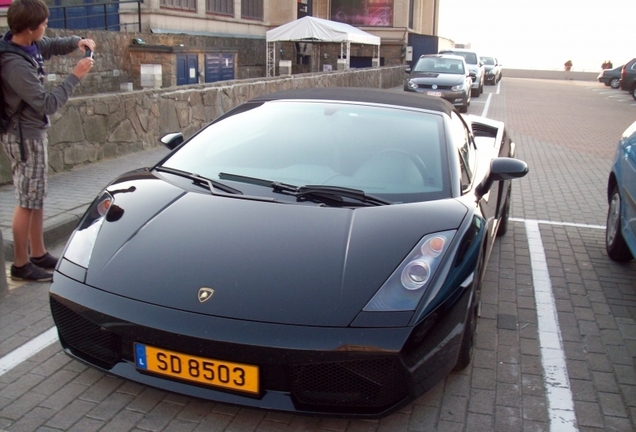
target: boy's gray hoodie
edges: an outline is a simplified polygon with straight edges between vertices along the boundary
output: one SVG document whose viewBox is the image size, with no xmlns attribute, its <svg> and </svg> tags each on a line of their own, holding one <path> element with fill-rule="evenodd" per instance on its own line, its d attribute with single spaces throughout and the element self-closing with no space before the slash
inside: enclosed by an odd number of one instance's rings
<svg viewBox="0 0 636 432">
<path fill-rule="evenodd" d="M 38 72 L 37 61 L 30 62 L 20 55 L 8 52 L 0 55 L 0 77 L 7 116 L 11 116 L 18 108 L 21 101 L 25 101 L 24 107 L 19 116 L 22 129 L 22 136 L 26 139 L 44 139 L 48 128 L 50 124 L 48 116 L 55 113 L 65 104 L 80 81 L 76 76 L 71 73 L 50 93 L 46 90 Z M 54 55 L 67 55 L 78 48 L 79 36 L 71 36 L 60 38 L 51 38 L 45 37 L 37 43 L 44 60 L 49 59 Z M 16 136 L 20 135 L 17 125 L 17 115 L 12 121 L 7 132 Z"/>
</svg>

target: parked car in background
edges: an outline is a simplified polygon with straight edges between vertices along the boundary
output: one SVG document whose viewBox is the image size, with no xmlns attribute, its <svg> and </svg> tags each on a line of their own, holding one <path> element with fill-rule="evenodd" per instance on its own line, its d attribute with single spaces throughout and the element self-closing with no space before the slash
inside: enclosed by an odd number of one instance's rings
<svg viewBox="0 0 636 432">
<path fill-rule="evenodd" d="M 607 194 L 609 205 L 606 229 L 606 250 L 611 259 L 621 262 L 632 260 L 636 255 L 636 121 L 624 133 L 619 140 L 608 181 Z"/>
<path fill-rule="evenodd" d="M 466 113 L 470 102 L 472 80 L 469 75 L 468 68 L 463 57 L 451 55 L 430 54 L 421 56 L 413 68 L 406 68 L 409 76 L 404 85 L 404 91 L 421 93 L 431 96 L 443 98 L 459 108 L 459 112 Z"/>
<path fill-rule="evenodd" d="M 468 66 L 470 75 L 473 82 L 471 88 L 471 96 L 479 97 L 483 92 L 485 77 L 485 69 L 479 55 L 476 51 L 465 49 L 454 48 L 440 51 L 440 54 L 447 54 L 463 56 Z"/>
<path fill-rule="evenodd" d="M 485 84 L 496 85 L 501 79 L 503 74 L 502 67 L 497 58 L 493 57 L 481 57 L 481 61 L 483 62 L 485 71 L 485 78 L 484 80 Z"/>
<path fill-rule="evenodd" d="M 612 69 L 605 69 L 600 72 L 597 78 L 599 82 L 614 89 L 618 89 L 620 86 L 621 71 L 623 66 L 622 65 Z"/>
<path fill-rule="evenodd" d="M 381 418 L 405 406 L 455 370 L 465 369 L 471 361 L 479 317 L 481 288 L 496 237 L 505 234 L 509 221 L 512 180 L 527 175 L 528 165 L 513 157 L 515 148 L 502 122 L 475 116 L 461 116 L 445 99 L 366 88 L 309 88 L 264 95 L 233 108 L 184 141 L 182 132 L 170 133 L 161 140 L 172 152 L 154 166 L 125 173 L 106 186 L 89 206 L 67 244 L 49 290 L 51 310 L 64 352 L 106 373 L 145 385 L 204 399 L 250 407 L 313 414 Z"/>
<path fill-rule="evenodd" d="M 623 65 L 621 69 L 620 86 L 621 89 L 630 92 L 634 99 L 636 99 L 636 58 L 634 58 L 624 65 Z"/>
</svg>

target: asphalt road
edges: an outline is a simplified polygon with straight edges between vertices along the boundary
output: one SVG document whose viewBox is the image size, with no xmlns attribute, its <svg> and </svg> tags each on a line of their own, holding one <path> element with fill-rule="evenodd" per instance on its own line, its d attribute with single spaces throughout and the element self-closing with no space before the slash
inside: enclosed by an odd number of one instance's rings
<svg viewBox="0 0 636 432">
<path fill-rule="evenodd" d="M 97 371 L 67 357 L 56 342 L 47 299 L 48 284 L 26 284 L 14 287 L 0 302 L 0 430 L 13 431 L 334 431 L 343 432 L 366 431 L 636 431 L 636 261 L 622 266 L 608 259 L 604 246 L 604 230 L 607 207 L 606 182 L 619 135 L 636 119 L 636 102 L 626 93 L 594 82 L 505 78 L 497 86 L 486 86 L 484 95 L 473 99 L 468 113 L 504 121 L 517 147 L 517 156 L 528 163 L 531 173 L 513 184 L 512 227 L 495 245 L 484 285 L 475 359 L 466 371 L 452 374 L 412 404 L 381 421 L 309 417 L 257 410 L 197 400 L 138 385 Z M 22 350 L 6 347 L 15 343 L 15 334 L 30 344 Z"/>
</svg>

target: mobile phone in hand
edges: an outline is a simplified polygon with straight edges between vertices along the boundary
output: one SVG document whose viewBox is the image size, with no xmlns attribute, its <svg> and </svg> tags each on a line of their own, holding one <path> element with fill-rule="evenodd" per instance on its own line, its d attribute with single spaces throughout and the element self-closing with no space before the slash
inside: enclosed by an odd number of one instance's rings
<svg viewBox="0 0 636 432">
<path fill-rule="evenodd" d="M 94 54 L 93 51 L 87 48 L 86 50 L 85 48 L 85 57 L 93 59 L 94 58 Z"/>
</svg>

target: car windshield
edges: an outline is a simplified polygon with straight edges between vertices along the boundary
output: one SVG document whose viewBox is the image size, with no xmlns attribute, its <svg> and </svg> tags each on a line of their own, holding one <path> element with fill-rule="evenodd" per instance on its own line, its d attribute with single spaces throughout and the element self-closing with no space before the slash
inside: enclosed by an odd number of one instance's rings
<svg viewBox="0 0 636 432">
<path fill-rule="evenodd" d="M 485 66 L 486 65 L 495 65 L 495 61 L 494 58 L 490 57 L 481 57 L 481 59 Z"/>
<path fill-rule="evenodd" d="M 439 57 L 433 57 L 431 58 L 420 58 L 417 63 L 414 69 L 417 72 L 446 73 L 449 74 L 465 74 L 464 65 L 460 59 L 456 59 Z"/>
<path fill-rule="evenodd" d="M 246 105 L 206 127 L 166 160 L 162 166 L 221 181 L 238 189 L 249 188 L 252 195 L 258 183 L 257 193 L 267 194 L 265 185 L 272 181 L 294 186 L 315 185 L 335 186 L 359 190 L 392 202 L 415 202 L 450 197 L 450 191 L 445 139 L 442 114 L 416 110 L 337 102 L 297 101 L 286 100 Z M 250 181 L 251 185 L 240 184 L 238 175 L 267 182 Z"/>
</svg>

